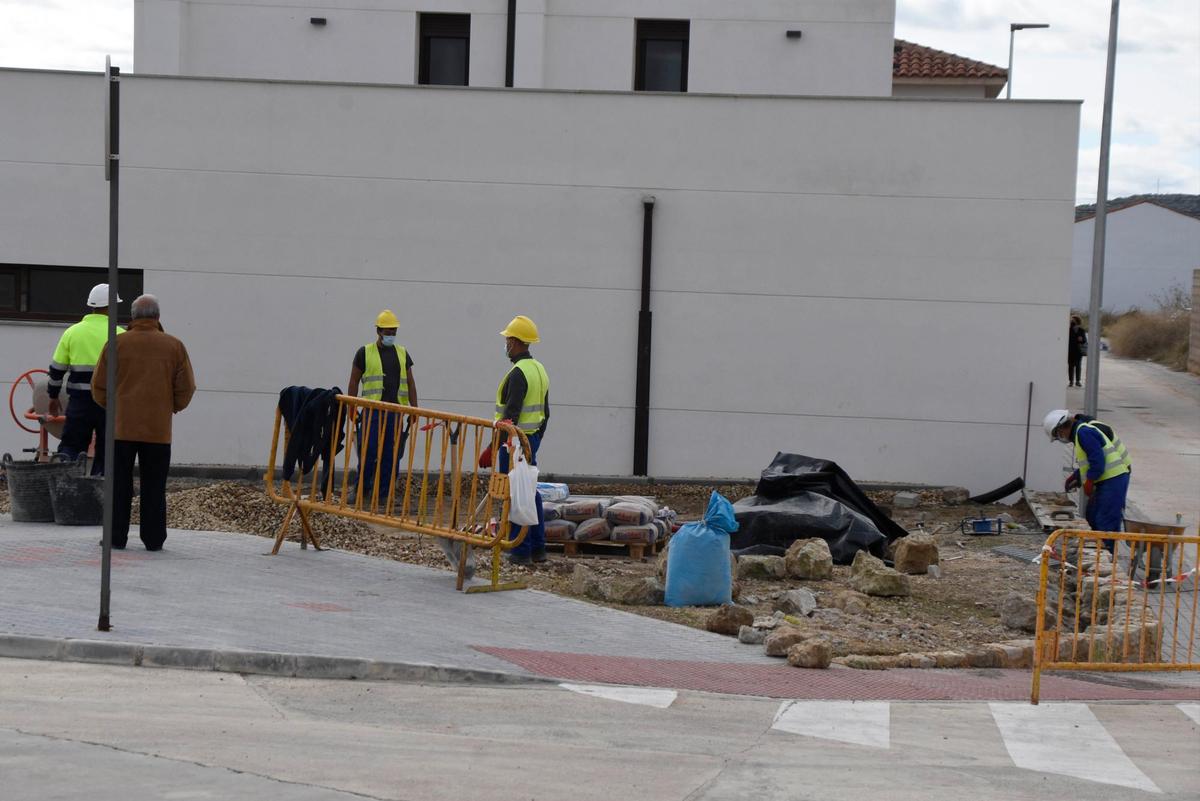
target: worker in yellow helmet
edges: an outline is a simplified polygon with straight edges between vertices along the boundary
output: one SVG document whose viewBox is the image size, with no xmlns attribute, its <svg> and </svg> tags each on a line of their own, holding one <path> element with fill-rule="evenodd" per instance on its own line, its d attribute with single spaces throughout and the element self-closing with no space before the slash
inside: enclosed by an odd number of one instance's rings
<svg viewBox="0 0 1200 801">
<path fill-rule="evenodd" d="M 536 456 L 547 427 L 549 415 L 549 379 L 544 366 L 530 355 L 529 345 L 540 342 L 537 326 L 527 316 L 516 316 L 500 334 L 505 337 L 505 354 L 513 365 L 499 385 L 496 395 L 494 420 L 514 423 L 526 434 L 532 453 L 528 455 L 530 463 L 536 465 Z M 525 540 L 510 552 L 509 561 L 515 564 L 527 564 L 546 561 L 544 519 L 541 495 L 535 495 L 539 524 L 530 527 Z M 502 472 L 507 472 L 509 465 L 508 446 L 501 445 L 498 468 Z M 490 446 L 481 457 L 481 466 L 490 466 L 492 454 Z"/>
<path fill-rule="evenodd" d="M 412 370 L 413 362 L 405 347 L 397 344 L 396 337 L 399 321 L 390 309 L 379 313 L 375 321 L 376 340 L 358 349 L 354 357 L 346 394 L 359 395 L 360 383 L 362 398 L 414 407 L 418 406 L 417 390 Z M 402 424 L 398 413 L 376 413 L 362 415 L 359 432 L 359 476 L 365 503 L 369 503 L 374 486 L 377 456 L 382 453 L 385 459 L 379 470 L 379 491 L 381 499 L 386 498 L 395 471 L 394 450 L 396 433 Z M 382 449 L 378 446 L 381 431 L 383 440 Z M 400 450 L 404 447 L 402 432 Z"/>
</svg>

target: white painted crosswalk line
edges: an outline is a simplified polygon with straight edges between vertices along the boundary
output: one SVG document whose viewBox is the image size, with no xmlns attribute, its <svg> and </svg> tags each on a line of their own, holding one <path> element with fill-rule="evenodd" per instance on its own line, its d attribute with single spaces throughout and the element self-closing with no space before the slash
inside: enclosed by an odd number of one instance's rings
<svg viewBox="0 0 1200 801">
<path fill-rule="evenodd" d="M 586 685 L 566 683 L 559 683 L 561 688 L 584 695 L 627 703 L 643 705 L 666 709 L 676 700 L 678 694 L 675 690 L 626 686 Z"/>
<path fill-rule="evenodd" d="M 775 716 L 772 729 L 805 736 L 885 749 L 890 746 L 890 704 L 885 702 L 821 701 L 787 701 L 782 703 Z"/>
<path fill-rule="evenodd" d="M 1200 704 L 1190 704 L 1182 703 L 1177 705 L 1178 708 L 1186 715 L 1198 724 L 1200 724 Z"/>
<path fill-rule="evenodd" d="M 991 703 L 990 709 L 1010 755 L 1016 767 L 1046 773 L 1051 773 L 1157 793 L 1162 792 L 1129 758 L 1086 705 L 1073 703 L 1032 705 L 1021 703 Z"/>
</svg>

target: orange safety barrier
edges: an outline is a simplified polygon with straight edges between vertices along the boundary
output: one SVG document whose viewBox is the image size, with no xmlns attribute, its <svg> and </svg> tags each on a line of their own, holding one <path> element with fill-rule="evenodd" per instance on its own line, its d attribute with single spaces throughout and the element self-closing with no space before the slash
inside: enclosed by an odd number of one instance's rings
<svg viewBox="0 0 1200 801">
<path fill-rule="evenodd" d="M 1200 537 L 1158 533 L 1057 530 L 1048 537 L 1041 554 L 1038 611 L 1031 703 L 1038 704 L 1042 670 L 1111 671 L 1200 671 L 1198 566 L 1200 562 Z M 1116 558 L 1104 545 L 1113 542 Z M 1143 566 L 1141 555 L 1151 556 Z"/>
<path fill-rule="evenodd" d="M 301 549 L 310 541 L 321 551 L 320 539 L 311 526 L 310 513 L 317 512 L 459 542 L 457 588 L 462 590 L 474 547 L 491 550 L 490 584 L 468 587 L 467 593 L 525 588 L 523 582 L 500 583 L 501 554 L 521 544 L 528 530 L 523 527 L 510 538 L 508 474 L 476 467 L 484 450 L 518 438 L 524 453 L 529 453 L 527 435 L 511 424 L 338 394 L 337 422 L 323 447 L 332 469 L 324 469 L 319 461 L 307 475 L 298 466 L 293 480 L 283 480 L 280 465 L 292 436 L 277 408 L 265 481 L 268 497 L 288 508 L 270 554 L 278 553 L 294 517 L 299 517 Z M 369 445 L 374 449 L 373 479 L 368 483 L 356 479 Z M 380 466 L 388 459 L 397 466 L 388 482 L 382 481 Z M 385 454 L 388 426 L 395 432 Z"/>
</svg>

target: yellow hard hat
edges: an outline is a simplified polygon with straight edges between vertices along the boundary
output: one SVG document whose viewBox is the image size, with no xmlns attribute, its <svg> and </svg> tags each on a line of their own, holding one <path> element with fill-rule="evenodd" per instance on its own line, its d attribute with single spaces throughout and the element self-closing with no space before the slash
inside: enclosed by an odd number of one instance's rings
<svg viewBox="0 0 1200 801">
<path fill-rule="evenodd" d="M 540 341 L 537 327 L 531 319 L 523 315 L 519 315 L 512 320 L 505 329 L 500 332 L 503 336 L 516 338 L 527 344 L 534 344 Z"/>
<path fill-rule="evenodd" d="M 381 328 L 385 329 L 392 328 L 398 328 L 399 322 L 397 317 L 391 310 L 385 309 L 377 316 L 375 323 L 377 328 Z"/>
</svg>

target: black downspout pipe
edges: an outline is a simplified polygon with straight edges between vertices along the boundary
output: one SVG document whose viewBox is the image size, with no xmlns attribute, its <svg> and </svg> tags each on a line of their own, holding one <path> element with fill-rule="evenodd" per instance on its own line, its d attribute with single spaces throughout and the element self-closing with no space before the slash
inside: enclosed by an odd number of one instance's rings
<svg viewBox="0 0 1200 801">
<path fill-rule="evenodd" d="M 515 42 L 516 8 L 516 0 L 508 0 L 507 20 L 505 82 L 505 86 L 510 88 L 514 86 Z"/>
<path fill-rule="evenodd" d="M 654 196 L 645 196 L 643 200 L 643 236 L 641 298 L 638 320 L 638 331 L 634 436 L 634 461 L 633 472 L 635 476 L 648 476 L 649 414 L 651 365 L 651 346 L 652 316 L 650 305 L 653 230 L 653 215 L 655 200 Z"/>
</svg>

